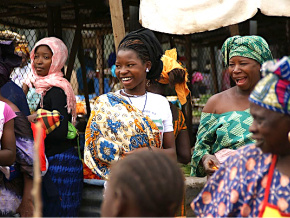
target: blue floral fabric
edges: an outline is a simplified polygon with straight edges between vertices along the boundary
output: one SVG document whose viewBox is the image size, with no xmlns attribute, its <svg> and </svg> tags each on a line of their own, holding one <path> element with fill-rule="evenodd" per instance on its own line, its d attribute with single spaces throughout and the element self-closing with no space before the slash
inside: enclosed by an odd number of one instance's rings
<svg viewBox="0 0 290 218">
<path fill-rule="evenodd" d="M 139 148 L 153 146 L 161 148 L 161 141 L 158 128 L 155 123 L 146 116 L 139 110 L 128 103 L 121 95 L 114 93 L 109 93 L 104 95 L 99 96 L 95 103 L 88 122 L 85 135 L 85 139 L 84 162 L 89 169 L 101 179 L 107 179 L 110 171 L 110 166 L 112 163 L 117 161 L 125 155 L 125 153 Z"/>
</svg>

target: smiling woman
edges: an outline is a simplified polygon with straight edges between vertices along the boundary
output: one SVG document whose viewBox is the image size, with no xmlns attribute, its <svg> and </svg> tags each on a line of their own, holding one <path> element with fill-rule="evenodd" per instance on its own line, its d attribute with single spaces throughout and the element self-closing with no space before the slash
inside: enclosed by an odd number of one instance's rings
<svg viewBox="0 0 290 218">
<path fill-rule="evenodd" d="M 191 176 L 201 176 L 212 175 L 227 158 L 230 155 L 234 153 L 236 149 L 242 146 L 253 142 L 249 128 L 252 123 L 252 118 L 250 114 L 248 97 L 260 78 L 260 68 L 262 63 L 273 58 L 266 41 L 262 37 L 256 36 L 235 36 L 227 39 L 224 43 L 221 50 L 223 55 L 225 64 L 228 68 L 230 76 L 235 81 L 236 86 L 212 96 L 207 102 L 203 110 L 194 151 L 192 158 L 192 165 Z"/>
<path fill-rule="evenodd" d="M 122 158 L 135 152 L 149 149 L 152 150 L 163 148 L 162 151 L 176 160 L 176 155 L 172 119 L 169 103 L 165 97 L 146 91 L 146 80 L 153 80 L 159 78 L 163 67 L 162 61 L 160 59 L 163 53 L 160 45 L 152 31 L 145 29 L 141 29 L 134 32 L 129 33 L 120 43 L 117 54 L 116 63 L 116 75 L 125 88 L 114 93 L 110 93 L 100 96 L 96 101 L 87 125 L 86 132 L 86 140 L 84 156 L 84 162 L 90 169 L 98 179 L 108 179 L 111 163 L 115 162 Z"/>
</svg>

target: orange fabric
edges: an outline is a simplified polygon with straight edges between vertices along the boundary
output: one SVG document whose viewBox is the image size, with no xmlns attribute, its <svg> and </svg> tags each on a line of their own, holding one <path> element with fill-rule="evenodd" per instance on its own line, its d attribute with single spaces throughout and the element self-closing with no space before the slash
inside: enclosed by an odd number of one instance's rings
<svg viewBox="0 0 290 218">
<path fill-rule="evenodd" d="M 163 55 L 161 59 L 163 63 L 163 69 L 161 75 L 161 79 L 157 82 L 164 84 L 169 84 L 169 76 L 168 74 L 174 69 L 181 69 L 185 71 L 185 80 L 183 83 L 177 84 L 175 86 L 175 90 L 177 94 L 179 100 L 182 105 L 184 105 L 187 101 L 186 97 L 189 93 L 190 92 L 187 86 L 188 77 L 188 73 L 186 69 L 181 66 L 177 61 L 177 55 L 176 48 L 174 48 L 170 50 L 166 50 L 164 55 Z"/>
<path fill-rule="evenodd" d="M 29 60 L 29 53 L 28 44 L 26 43 L 19 43 L 15 48 L 16 53 L 20 52 L 24 53 L 27 57 Z"/>
<path fill-rule="evenodd" d="M 47 170 L 46 167 L 45 149 L 45 146 L 44 141 L 46 137 L 45 129 L 41 128 L 41 137 L 39 147 L 39 155 L 40 165 L 41 171 L 45 171 Z M 36 125 L 35 123 L 31 123 L 31 127 L 33 132 L 33 136 L 34 140 L 36 140 L 37 134 L 37 130 Z"/>
<path fill-rule="evenodd" d="M 86 114 L 85 106 L 83 102 L 77 102 L 76 105 L 76 113 L 79 114 Z"/>
<path fill-rule="evenodd" d="M 85 165 L 83 161 L 83 173 L 84 177 L 82 178 L 87 179 L 101 179 L 101 178 L 91 171 L 86 165 L 86 163 Z"/>
</svg>

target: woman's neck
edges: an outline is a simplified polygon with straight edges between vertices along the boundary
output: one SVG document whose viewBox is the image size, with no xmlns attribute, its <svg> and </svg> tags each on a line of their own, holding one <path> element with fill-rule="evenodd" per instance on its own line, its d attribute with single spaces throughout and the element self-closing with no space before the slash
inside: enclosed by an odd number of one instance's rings
<svg viewBox="0 0 290 218">
<path fill-rule="evenodd" d="M 246 96 L 246 97 L 250 96 L 250 95 L 253 90 L 254 89 L 248 90 L 243 90 L 238 87 L 239 86 L 234 86 L 236 87 L 236 94 L 242 96 Z"/>
<path fill-rule="evenodd" d="M 282 174 L 287 176 L 290 177 L 290 170 L 289 166 L 290 160 L 290 155 L 287 155 L 283 156 L 278 156 L 278 158 L 277 162 L 276 167 Z"/>
<path fill-rule="evenodd" d="M 146 92 L 145 88 L 144 90 L 134 90 L 122 89 L 121 91 L 121 95 L 122 94 L 126 96 L 131 97 L 135 96 L 135 97 L 137 96 L 141 96 L 145 94 Z"/>
</svg>

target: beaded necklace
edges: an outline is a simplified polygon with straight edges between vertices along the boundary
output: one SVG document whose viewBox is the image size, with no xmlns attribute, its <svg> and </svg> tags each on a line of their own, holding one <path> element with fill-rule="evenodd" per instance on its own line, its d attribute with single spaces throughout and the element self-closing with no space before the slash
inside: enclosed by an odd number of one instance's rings
<svg viewBox="0 0 290 218">
<path fill-rule="evenodd" d="M 144 95 L 133 95 L 126 93 L 124 89 L 120 90 L 127 96 L 125 97 L 128 97 L 130 103 L 132 106 L 132 102 L 130 98 L 131 97 L 137 98 L 138 97 L 144 96 Z M 142 112 L 143 113 L 147 103 L 147 90 L 145 93 L 145 102 L 144 105 Z"/>
</svg>

